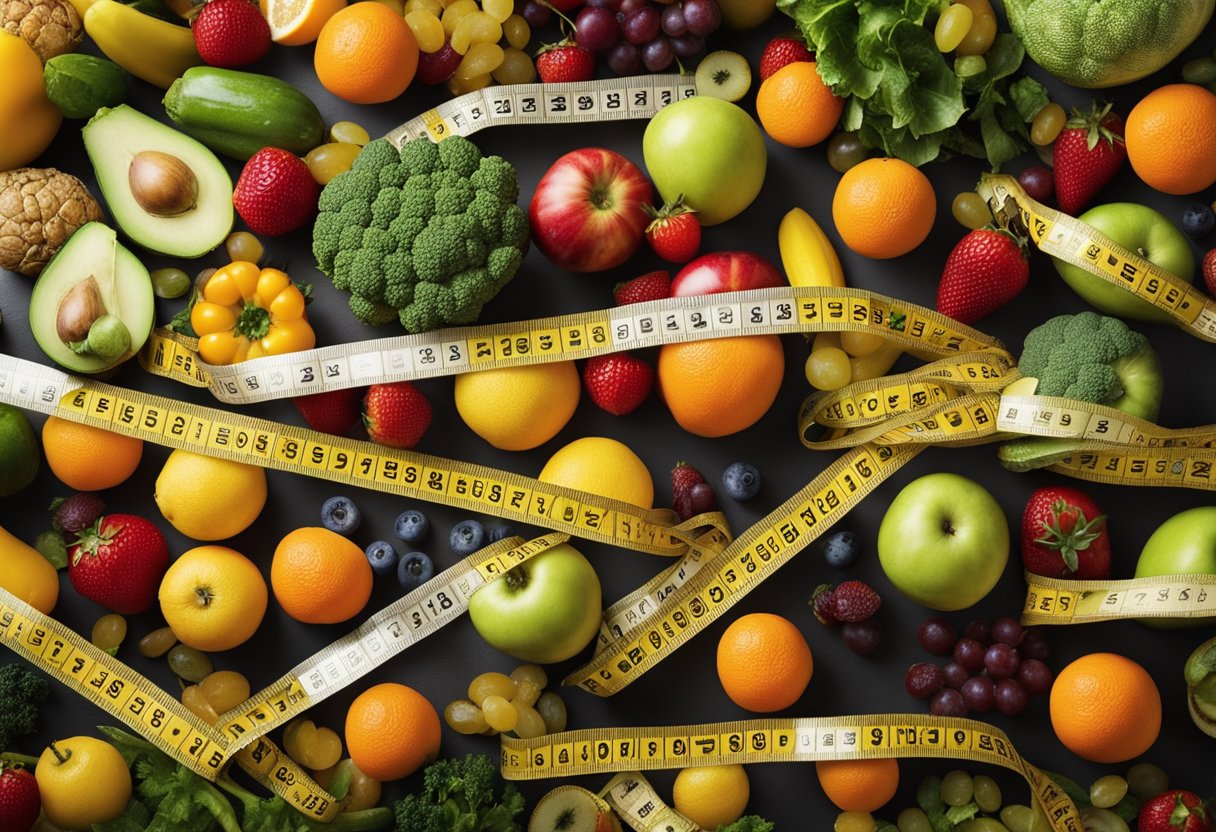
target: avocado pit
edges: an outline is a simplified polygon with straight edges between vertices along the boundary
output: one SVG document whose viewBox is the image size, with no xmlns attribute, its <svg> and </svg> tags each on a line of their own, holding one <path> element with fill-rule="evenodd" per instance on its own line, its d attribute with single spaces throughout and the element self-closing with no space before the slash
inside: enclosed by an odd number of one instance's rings
<svg viewBox="0 0 1216 832">
<path fill-rule="evenodd" d="M 147 150 L 134 155 L 128 170 L 128 180 L 132 195 L 139 206 L 149 214 L 159 217 L 171 217 L 183 214 L 196 206 L 198 195 L 198 180 L 191 168 L 179 157 L 160 151 Z"/>
<path fill-rule="evenodd" d="M 87 337 L 92 324 L 106 313 L 105 307 L 97 280 L 92 274 L 69 289 L 60 302 L 57 310 L 56 321 L 56 332 L 59 339 L 69 345 L 84 341 Z"/>
</svg>

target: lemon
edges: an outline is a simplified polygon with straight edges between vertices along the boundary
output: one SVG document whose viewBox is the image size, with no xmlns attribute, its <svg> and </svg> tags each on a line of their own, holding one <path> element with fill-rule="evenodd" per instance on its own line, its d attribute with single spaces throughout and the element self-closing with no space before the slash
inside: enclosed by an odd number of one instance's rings
<svg viewBox="0 0 1216 832">
<path fill-rule="evenodd" d="M 109 743 L 89 736 L 78 736 L 52 742 L 39 758 L 34 773 L 38 785 L 43 811 L 50 822 L 63 829 L 83 832 L 96 824 L 107 823 L 122 814 L 132 794 L 132 783 L 128 767 L 120 753 Z"/>
<path fill-rule="evenodd" d="M 688 768 L 679 771 L 673 786 L 673 798 L 674 808 L 702 828 L 711 830 L 733 823 L 741 817 L 747 805 L 750 794 L 749 780 L 741 764 L 726 765 Z"/>
<path fill-rule="evenodd" d="M 181 533 L 196 540 L 213 541 L 229 538 L 248 528 L 259 515 L 266 501 L 267 489 L 264 468 L 219 458 L 205 456 L 182 450 L 174 450 L 167 459 L 156 481 L 154 497 L 163 516 Z"/>
<path fill-rule="evenodd" d="M 539 475 L 540 481 L 588 492 L 648 509 L 653 506 L 654 488 L 650 473 L 641 459 L 627 446 L 613 439 L 601 437 L 587 437 L 573 441 L 555 452 L 545 465 Z"/>
<path fill-rule="evenodd" d="M 570 420 L 578 404 L 581 387 L 579 375 L 572 360 L 545 364 L 498 368 L 458 375 L 455 382 L 455 403 L 459 415 L 474 432 L 496 448 L 515 451 L 535 448 L 555 436 Z"/>
<path fill-rule="evenodd" d="M 163 577 L 158 593 L 161 612 L 176 637 L 184 644 L 206 652 L 229 650 L 247 641 L 260 627 L 268 602 L 268 591 L 265 580 L 256 566 L 241 553 L 224 546 L 206 545 L 187 550 L 175 560 Z"/>
</svg>

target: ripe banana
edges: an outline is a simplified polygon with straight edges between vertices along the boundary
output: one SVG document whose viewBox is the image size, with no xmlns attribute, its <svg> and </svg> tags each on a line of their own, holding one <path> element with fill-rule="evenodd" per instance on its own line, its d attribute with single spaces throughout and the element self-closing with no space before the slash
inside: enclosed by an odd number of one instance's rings
<svg viewBox="0 0 1216 832">
<path fill-rule="evenodd" d="M 837 255 L 829 239 L 812 217 L 802 208 L 794 208 L 786 214 L 779 225 L 778 234 L 779 248 L 783 266 L 791 286 L 828 286 L 840 288 L 845 286 L 843 270 Z"/>
<path fill-rule="evenodd" d="M 166 89 L 190 67 L 202 64 L 190 28 L 153 17 L 114 0 L 94 0 L 84 14 L 85 30 L 106 56 L 135 76 L 159 87 Z"/>
</svg>

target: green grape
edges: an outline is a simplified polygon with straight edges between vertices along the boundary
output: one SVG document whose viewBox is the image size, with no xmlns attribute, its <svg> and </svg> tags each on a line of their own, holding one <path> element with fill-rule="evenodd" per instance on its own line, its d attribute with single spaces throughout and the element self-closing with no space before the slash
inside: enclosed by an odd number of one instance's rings
<svg viewBox="0 0 1216 832">
<path fill-rule="evenodd" d="M 503 61 L 492 73 L 494 80 L 501 84 L 521 84 L 530 83 L 535 80 L 536 71 L 532 58 L 518 48 L 510 47 L 504 50 Z"/>
<path fill-rule="evenodd" d="M 960 44 L 972 26 L 973 16 L 971 9 L 966 6 L 956 4 L 949 7 L 940 15 L 934 31 L 935 43 L 940 52 L 947 53 L 954 51 Z"/>
<path fill-rule="evenodd" d="M 245 676 L 235 671 L 217 671 L 210 674 L 199 682 L 199 687 L 217 713 L 225 713 L 248 699 L 251 693 L 249 683 Z"/>
<path fill-rule="evenodd" d="M 174 299 L 182 296 L 190 290 L 192 282 L 188 274 L 183 270 L 176 268 L 164 268 L 154 270 L 150 273 L 154 294 L 158 297 L 165 299 Z"/>
<path fill-rule="evenodd" d="M 167 657 L 170 667 L 176 675 L 188 682 L 198 683 L 213 672 L 212 662 L 206 654 L 184 644 L 178 644 L 169 650 Z"/>
<path fill-rule="evenodd" d="M 541 694 L 541 688 L 531 682 L 524 681 L 516 683 L 516 693 L 510 702 L 517 707 L 526 707 L 530 708 L 535 705 Z"/>
<path fill-rule="evenodd" d="M 1108 809 L 1088 807 L 1081 810 L 1081 816 L 1086 832 L 1130 832 L 1128 825 L 1121 817 Z"/>
<path fill-rule="evenodd" d="M 361 149 L 358 145 L 351 143 L 326 143 L 313 149 L 305 156 L 305 161 L 313 178 L 318 184 L 323 186 L 339 174 L 350 170 Z"/>
<path fill-rule="evenodd" d="M 1194 84 L 1205 85 L 1216 81 L 1216 61 L 1211 57 L 1201 57 L 1186 62 L 1182 68 L 1182 77 L 1185 82 Z"/>
<path fill-rule="evenodd" d="M 227 253 L 232 261 L 245 261 L 259 263 L 264 253 L 264 247 L 254 235 L 248 232 L 240 231 L 229 235 L 225 242 Z"/>
<path fill-rule="evenodd" d="M 951 770 L 942 779 L 940 794 L 942 801 L 949 806 L 963 806 L 971 801 L 974 793 L 974 787 L 972 777 L 964 771 L 958 770 Z"/>
<path fill-rule="evenodd" d="M 886 343 L 886 339 L 881 335 L 868 332 L 855 332 L 848 331 L 840 333 L 841 348 L 851 357 L 862 357 L 872 354 Z"/>
<path fill-rule="evenodd" d="M 1095 780 L 1090 787 L 1090 801 L 1096 808 L 1109 808 L 1118 804 L 1128 792 L 1129 784 L 1124 778 L 1117 775 L 1106 775 Z"/>
<path fill-rule="evenodd" d="M 518 50 L 522 50 L 528 45 L 531 35 L 531 30 L 526 20 L 521 15 L 513 14 L 502 23 L 505 38 L 510 46 Z"/>
<path fill-rule="evenodd" d="M 191 685 L 183 689 L 181 699 L 184 706 L 206 723 L 210 725 L 217 724 L 219 717 L 198 685 Z"/>
<path fill-rule="evenodd" d="M 151 632 L 142 638 L 139 643 L 138 648 L 141 655 L 147 658 L 156 658 L 164 654 L 177 643 L 177 638 L 169 627 L 165 626 Z"/>
<path fill-rule="evenodd" d="M 444 717 L 449 727 L 461 734 L 470 735 L 479 734 L 485 731 L 488 727 L 484 714 L 481 708 L 469 700 L 460 698 L 449 703 L 444 710 Z"/>
<path fill-rule="evenodd" d="M 529 706 L 515 707 L 517 714 L 517 719 L 514 731 L 521 739 L 531 739 L 544 735 L 546 731 L 545 721 L 538 711 Z"/>
<path fill-rule="evenodd" d="M 1035 115 L 1031 125 L 1030 136 L 1031 141 L 1034 145 L 1041 146 L 1051 145 L 1062 130 L 1068 117 L 1062 106 L 1052 101 L 1042 107 Z"/>
<path fill-rule="evenodd" d="M 876 825 L 873 817 L 868 812 L 846 811 L 838 815 L 834 825 L 834 832 L 874 832 Z"/>
<path fill-rule="evenodd" d="M 513 15 L 514 7 L 514 3 L 510 0 L 482 0 L 482 7 L 484 12 L 500 24 Z"/>
<path fill-rule="evenodd" d="M 455 70 L 454 76 L 457 80 L 466 81 L 491 73 L 503 62 L 505 55 L 504 50 L 495 42 L 477 42 L 472 44 Z"/>
<path fill-rule="evenodd" d="M 1009 832 L 1008 828 L 996 819 L 983 817 L 969 819 L 955 828 L 956 832 Z"/>
<path fill-rule="evenodd" d="M 837 133 L 830 141 L 827 150 L 827 156 L 830 166 L 838 172 L 843 173 L 865 160 L 869 151 L 861 142 L 855 133 L 847 132 Z"/>
<path fill-rule="evenodd" d="M 933 832 L 932 825 L 924 811 L 915 807 L 910 807 L 902 810 L 897 819 L 897 827 L 900 832 Z"/>
<path fill-rule="evenodd" d="M 125 618 L 117 614 L 110 614 L 100 617 L 92 628 L 91 642 L 100 649 L 112 656 L 116 654 L 127 633 L 128 626 Z"/>
<path fill-rule="evenodd" d="M 1131 767 L 1128 772 L 1127 779 L 1132 794 L 1142 800 L 1146 800 L 1169 789 L 1169 782 L 1168 775 L 1158 766 L 1147 763 L 1139 763 Z"/>
<path fill-rule="evenodd" d="M 848 355 L 842 349 L 834 347 L 825 347 L 813 351 L 808 357 L 805 367 L 805 372 L 809 383 L 817 389 L 828 391 L 838 389 L 848 384 L 851 379 L 852 370 Z"/>
<path fill-rule="evenodd" d="M 488 672 L 478 675 L 470 684 L 468 690 L 468 697 L 474 704 L 484 707 L 484 700 L 490 696 L 498 696 L 508 701 L 516 695 L 516 682 L 504 674 L 495 672 Z"/>
<path fill-rule="evenodd" d="M 954 217 L 961 225 L 972 230 L 981 228 L 992 221 L 993 217 L 986 201 L 974 191 L 967 191 L 957 194 L 952 203 L 952 213 Z"/>
<path fill-rule="evenodd" d="M 1012 832 L 1032 832 L 1035 818 L 1035 812 L 1031 807 L 1020 804 L 1012 804 L 1000 809 L 1000 821 Z"/>
<path fill-rule="evenodd" d="M 540 666 L 535 664 L 525 664 L 517 667 L 510 672 L 510 677 L 517 685 L 522 682 L 529 682 L 541 689 L 545 688 L 548 683 L 548 679 L 546 671 Z"/>
<path fill-rule="evenodd" d="M 421 52 L 428 54 L 432 54 L 442 49 L 446 40 L 446 35 L 443 27 L 436 15 L 427 10 L 416 9 L 407 13 L 405 19 L 415 37 Z"/>
<path fill-rule="evenodd" d="M 1002 797 L 999 785 L 991 778 L 985 775 L 979 775 L 974 778 L 973 783 L 974 800 L 983 812 L 994 813 L 1001 807 Z"/>
<path fill-rule="evenodd" d="M 349 121 L 341 121 L 334 124 L 329 130 L 329 141 L 340 143 L 351 143 L 363 147 L 371 141 L 367 130 L 357 123 Z"/>
<path fill-rule="evenodd" d="M 997 24 L 994 15 L 979 15 L 973 17 L 972 24 L 955 51 L 958 56 L 985 55 L 991 47 L 997 32 Z"/>
<path fill-rule="evenodd" d="M 488 726 L 496 731 L 504 732 L 513 730 L 517 724 L 518 716 L 518 711 L 507 699 L 498 695 L 491 695 L 486 697 L 482 703 L 482 709 Z"/>
<path fill-rule="evenodd" d="M 956 75 L 960 78 L 965 79 L 981 75 L 987 71 L 987 60 L 981 55 L 965 55 L 957 58 L 954 67 Z"/>
<path fill-rule="evenodd" d="M 547 734 L 559 733 L 565 730 L 567 725 L 567 711 L 563 700 L 555 692 L 545 692 L 537 701 L 535 708 L 544 720 Z"/>
</svg>

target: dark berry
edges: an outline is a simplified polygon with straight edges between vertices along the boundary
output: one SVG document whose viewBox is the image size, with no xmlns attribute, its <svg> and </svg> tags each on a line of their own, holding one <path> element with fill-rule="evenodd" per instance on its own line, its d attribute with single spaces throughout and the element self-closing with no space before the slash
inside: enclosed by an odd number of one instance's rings
<svg viewBox="0 0 1216 832">
<path fill-rule="evenodd" d="M 994 696 L 996 709 L 1001 713 L 1011 716 L 1018 716 L 1025 708 L 1028 701 L 1027 693 L 1019 682 L 1013 679 L 1005 679 L 996 683 Z"/>
<path fill-rule="evenodd" d="M 1202 240 L 1211 235 L 1216 228 L 1216 216 L 1211 207 L 1205 204 L 1196 204 L 1187 208 L 1183 215 L 1182 226 L 1184 232 L 1194 240 Z"/>
<path fill-rule="evenodd" d="M 831 585 L 823 584 L 817 587 L 813 594 L 811 604 L 815 617 L 819 622 L 828 626 L 835 627 L 840 623 L 835 614 L 835 601 Z"/>
<path fill-rule="evenodd" d="M 986 646 L 991 640 L 991 623 L 986 619 L 978 619 L 968 622 L 964 630 L 963 636 L 977 641 Z"/>
<path fill-rule="evenodd" d="M 991 628 L 991 641 L 1002 643 L 1014 647 L 1018 647 L 1024 636 L 1024 629 L 1016 619 L 1009 617 L 1001 617 L 994 621 Z"/>
<path fill-rule="evenodd" d="M 871 654 L 877 650 L 881 644 L 882 630 L 881 624 L 875 618 L 859 622 L 847 622 L 842 625 L 841 630 L 842 639 L 846 647 L 856 654 L 864 656 Z"/>
<path fill-rule="evenodd" d="M 450 534 L 450 547 L 459 555 L 468 555 L 482 548 L 486 543 L 486 535 L 483 525 L 478 521 L 470 519 L 461 522 L 454 526 Z"/>
<path fill-rule="evenodd" d="M 988 647 L 984 656 L 984 666 L 991 678 L 998 680 L 1012 677 L 1016 674 L 1021 663 L 1021 659 L 1016 648 L 997 641 Z"/>
<path fill-rule="evenodd" d="M 946 686 L 956 690 L 961 689 L 962 685 L 972 676 L 969 670 L 954 662 L 949 662 L 943 669 L 943 674 Z"/>
<path fill-rule="evenodd" d="M 908 670 L 905 677 L 905 688 L 909 695 L 918 700 L 927 700 L 945 685 L 945 679 L 942 669 L 932 664 L 923 662 L 912 665 Z"/>
<path fill-rule="evenodd" d="M 840 569 L 848 568 L 855 563 L 860 553 L 860 541 L 854 533 L 849 531 L 840 531 L 832 534 L 824 541 L 824 557 L 829 566 Z"/>
<path fill-rule="evenodd" d="M 927 618 L 920 626 L 917 636 L 919 644 L 929 653 L 936 656 L 950 656 L 958 639 L 956 630 L 950 622 L 944 618 L 938 617 Z"/>
<path fill-rule="evenodd" d="M 1029 696 L 1036 696 L 1045 694 L 1050 690 L 1053 678 L 1052 671 L 1045 663 L 1037 659 L 1026 659 L 1020 665 L 1016 677 Z"/>
<path fill-rule="evenodd" d="M 759 472 L 751 463 L 737 462 L 727 468 L 723 476 L 723 486 L 728 496 L 737 501 L 746 501 L 755 498 L 761 489 L 762 479 Z"/>
<path fill-rule="evenodd" d="M 715 494 L 711 486 L 707 483 L 698 483 L 692 487 L 688 493 L 689 497 L 689 506 L 692 516 L 716 510 L 717 506 Z"/>
<path fill-rule="evenodd" d="M 1041 630 L 1034 628 L 1026 628 L 1018 650 L 1024 659 L 1035 659 L 1044 662 L 1050 658 L 1050 647 L 1046 636 Z"/>
<path fill-rule="evenodd" d="M 872 618 L 881 607 L 881 598 L 873 588 L 861 581 L 853 580 L 841 583 L 833 592 L 835 617 L 842 622 L 860 622 Z"/>
<path fill-rule="evenodd" d="M 515 534 L 511 526 L 503 525 L 491 528 L 488 532 L 488 542 L 493 543 Z"/>
<path fill-rule="evenodd" d="M 322 525 L 327 529 L 341 535 L 348 537 L 354 533 L 361 523 L 361 515 L 360 511 L 353 501 L 343 496 L 335 496 L 326 500 L 321 509 L 321 517 Z"/>
<path fill-rule="evenodd" d="M 1052 198 L 1054 191 L 1054 178 L 1052 172 L 1044 166 L 1032 166 L 1022 171 L 1018 176 L 1018 182 L 1031 198 L 1039 202 L 1047 202 Z"/>
<path fill-rule="evenodd" d="M 398 559 L 398 553 L 392 545 L 386 541 L 380 540 L 372 543 L 365 550 L 365 555 L 371 566 L 374 573 L 378 575 L 390 574 L 397 569 Z"/>
<path fill-rule="evenodd" d="M 395 523 L 395 533 L 402 541 L 412 544 L 418 544 L 426 538 L 429 532 L 429 520 L 422 512 L 415 510 L 407 510 L 398 516 Z"/>
<path fill-rule="evenodd" d="M 423 552 L 411 552 L 401 557 L 398 567 L 398 579 L 404 590 L 408 592 L 420 586 L 431 579 L 434 575 L 434 567 L 431 558 Z"/>
<path fill-rule="evenodd" d="M 963 717 L 967 715 L 967 709 L 962 695 L 959 691 L 949 688 L 943 688 L 934 695 L 930 703 L 930 713 L 939 716 Z"/>
<path fill-rule="evenodd" d="M 953 660 L 967 670 L 973 673 L 981 671 L 984 667 L 985 646 L 982 642 L 970 637 L 965 637 L 957 642 L 953 651 Z"/>
<path fill-rule="evenodd" d="M 93 525 L 104 512 L 104 502 L 99 494 L 88 492 L 77 492 L 59 502 L 55 508 L 52 520 L 54 525 L 69 535 L 78 534 Z"/>
<path fill-rule="evenodd" d="M 965 681 L 960 690 L 965 704 L 968 710 L 980 713 L 990 711 L 994 704 L 995 687 L 992 679 L 984 676 L 974 676 Z"/>
</svg>

